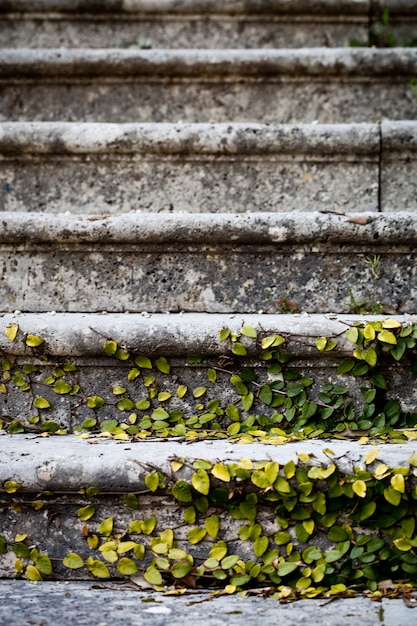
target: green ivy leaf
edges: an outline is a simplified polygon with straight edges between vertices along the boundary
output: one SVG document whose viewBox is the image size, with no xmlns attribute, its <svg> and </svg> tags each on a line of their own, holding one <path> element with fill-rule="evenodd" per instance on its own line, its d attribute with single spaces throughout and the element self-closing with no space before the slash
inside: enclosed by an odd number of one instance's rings
<svg viewBox="0 0 417 626">
<path fill-rule="evenodd" d="M 134 405 L 133 401 L 128 398 L 123 398 L 117 402 L 117 408 L 121 411 L 130 411 L 134 409 L 135 407 L 135 403 Z"/>
<path fill-rule="evenodd" d="M 187 482 L 183 480 L 179 480 L 172 488 L 172 494 L 178 501 L 187 503 L 188 502 L 192 502 L 193 498 L 190 486 Z"/>
<path fill-rule="evenodd" d="M 88 505 L 79 509 L 78 508 L 77 514 L 80 520 L 82 521 L 86 521 L 93 517 L 95 513 L 96 509 L 92 506 Z"/>
<path fill-rule="evenodd" d="M 357 327 L 351 327 L 345 332 L 346 337 L 351 343 L 356 344 L 358 341 L 359 335 L 359 331 Z"/>
<path fill-rule="evenodd" d="M 214 515 L 207 517 L 205 521 L 205 527 L 210 537 L 215 538 L 217 537 L 220 527 L 220 521 L 217 515 Z"/>
<path fill-rule="evenodd" d="M 206 529 L 196 527 L 191 529 L 190 530 L 187 536 L 190 543 L 194 545 L 202 541 L 206 535 L 207 533 Z"/>
<path fill-rule="evenodd" d="M 34 563 L 37 568 L 41 574 L 47 575 L 51 575 L 53 570 L 52 565 L 52 563 L 49 557 L 45 554 L 40 554 L 34 557 Z"/>
<path fill-rule="evenodd" d="M 122 558 L 121 558 L 117 565 L 117 568 L 120 573 L 124 575 L 133 575 L 137 573 L 138 572 L 138 568 L 135 562 L 129 558 L 125 557 L 124 557 Z"/>
<path fill-rule="evenodd" d="M 105 405 L 105 401 L 102 397 L 98 396 L 90 396 L 88 397 L 87 398 L 87 404 L 88 408 L 99 408 Z"/>
<path fill-rule="evenodd" d="M 32 347 L 36 347 L 40 346 L 43 342 L 43 339 L 35 335 L 31 334 L 27 335 L 25 343 L 29 346 Z"/>
<path fill-rule="evenodd" d="M 4 332 L 5 332 L 6 337 L 12 342 L 14 342 L 16 338 L 19 328 L 18 324 L 16 323 L 11 323 L 6 327 Z"/>
<path fill-rule="evenodd" d="M 113 356 L 116 352 L 118 348 L 117 343 L 114 341 L 108 341 L 104 343 L 103 348 L 104 352 L 109 356 Z"/>
<path fill-rule="evenodd" d="M 8 493 L 14 493 L 18 491 L 22 486 L 21 484 L 14 481 L 8 480 L 9 481 L 5 481 L 3 485 L 3 489 Z"/>
<path fill-rule="evenodd" d="M 110 573 L 108 567 L 102 562 L 98 560 L 92 560 L 88 565 L 88 570 L 94 577 L 99 578 L 105 579 L 110 577 Z"/>
<path fill-rule="evenodd" d="M 39 571 L 36 567 L 32 565 L 28 565 L 26 568 L 25 573 L 26 578 L 31 581 L 41 581 L 42 579 L 41 573 Z"/>
<path fill-rule="evenodd" d="M 193 567 L 190 563 L 186 562 L 179 562 L 174 564 L 172 568 L 171 573 L 174 578 L 179 579 L 183 578 L 189 574 Z"/>
<path fill-rule="evenodd" d="M 243 395 L 241 400 L 243 409 L 247 412 L 250 410 L 253 404 L 254 400 L 254 393 L 250 392 L 244 395 Z"/>
<path fill-rule="evenodd" d="M 165 374 L 169 374 L 170 372 L 170 367 L 169 363 L 165 357 L 160 357 L 156 360 L 155 364 L 158 370 L 163 373 Z"/>
<path fill-rule="evenodd" d="M 235 342 L 232 347 L 232 353 L 239 356 L 243 356 L 247 355 L 247 350 L 245 346 L 239 342 Z"/>
<path fill-rule="evenodd" d="M 282 562 L 278 567 L 277 571 L 278 575 L 282 577 L 286 576 L 290 574 L 296 570 L 298 566 L 297 563 L 293 562 Z"/>
<path fill-rule="evenodd" d="M 352 483 L 352 488 L 355 494 L 362 498 L 366 497 L 367 489 L 366 483 L 362 480 L 357 480 Z"/>
<path fill-rule="evenodd" d="M 46 409 L 51 407 L 50 403 L 46 398 L 37 396 L 35 399 L 33 404 L 35 408 L 40 409 Z"/>
<path fill-rule="evenodd" d="M 391 484 L 394 490 L 400 493 L 405 493 L 405 483 L 404 476 L 401 474 L 396 474 L 391 477 Z"/>
<path fill-rule="evenodd" d="M 193 486 L 195 490 L 204 495 L 208 495 L 210 488 L 210 481 L 209 476 L 204 469 L 198 469 L 192 476 L 191 481 Z"/>
<path fill-rule="evenodd" d="M 217 374 L 216 370 L 209 368 L 207 371 L 207 377 L 210 382 L 215 383 L 217 379 Z"/>
<path fill-rule="evenodd" d="M 72 385 L 71 385 L 65 381 L 61 380 L 57 380 L 53 387 L 54 392 L 60 395 L 63 395 L 69 393 L 72 389 Z"/>
<path fill-rule="evenodd" d="M 397 344 L 397 340 L 394 334 L 388 330 L 385 330 L 385 329 L 378 333 L 378 340 L 383 342 L 386 343 L 393 345 Z"/>
<path fill-rule="evenodd" d="M 78 554 L 74 553 L 69 553 L 63 560 L 63 565 L 68 568 L 71 569 L 79 569 L 83 567 L 84 565 L 84 561 Z"/>
<path fill-rule="evenodd" d="M 224 482 L 230 482 L 231 478 L 230 474 L 226 466 L 222 463 L 218 463 L 213 466 L 213 467 L 211 471 L 212 475 L 219 480 L 223 481 Z"/>
<path fill-rule="evenodd" d="M 159 485 L 159 476 L 157 472 L 153 472 L 151 473 L 146 475 L 145 478 L 145 483 L 148 488 L 149 489 L 153 492 L 154 492 L 158 489 Z"/>
<path fill-rule="evenodd" d="M 103 536 L 107 537 L 110 536 L 113 530 L 113 518 L 109 517 L 99 524 L 98 532 Z"/>
<path fill-rule="evenodd" d="M 257 538 L 254 542 L 254 547 L 253 545 L 254 552 L 257 557 L 261 557 L 266 551 L 267 550 L 269 545 L 269 541 L 267 537 L 266 536 L 262 536 Z"/>
<path fill-rule="evenodd" d="M 136 365 L 140 368 L 147 369 L 152 369 L 152 365 L 151 361 L 148 357 L 140 355 L 137 355 L 134 360 Z"/>
<path fill-rule="evenodd" d="M 315 343 L 318 350 L 322 352 L 326 349 L 328 339 L 326 339 L 328 338 L 323 336 L 317 338 Z"/>
<path fill-rule="evenodd" d="M 256 339 L 257 338 L 257 334 L 256 329 L 249 325 L 243 325 L 240 330 L 241 334 L 247 337 Z"/>
</svg>

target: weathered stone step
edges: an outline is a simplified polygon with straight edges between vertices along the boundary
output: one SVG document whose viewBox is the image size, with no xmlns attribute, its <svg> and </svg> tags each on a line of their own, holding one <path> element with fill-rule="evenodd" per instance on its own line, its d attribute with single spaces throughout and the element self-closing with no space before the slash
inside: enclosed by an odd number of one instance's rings
<svg viewBox="0 0 417 626">
<path fill-rule="evenodd" d="M 342 49 L 316 48 L 293 50 L 181 50 L 1 49 L 0 54 L 0 119 L 13 121 L 34 120 L 52 121 L 137 122 L 216 122 L 223 121 L 284 123 L 374 121 L 385 119 L 415 119 L 417 115 L 417 102 L 414 83 L 417 67 L 417 50 L 409 48 L 385 49 Z"/>
<path fill-rule="evenodd" d="M 268 430 L 275 425 L 287 429 L 301 431 L 313 422 L 316 432 L 364 428 L 370 429 L 373 422 L 363 422 L 364 399 L 360 389 L 367 385 L 372 372 L 366 365 L 360 376 L 353 372 L 336 373 L 342 359 L 352 358 L 355 347 L 345 336 L 345 331 L 356 322 L 382 320 L 387 317 L 352 315 L 260 315 L 241 313 L 234 315 L 210 314 L 73 314 L 67 313 L 20 314 L 1 315 L 0 341 L 3 375 L 0 391 L 0 403 L 3 426 L 18 431 L 24 427 L 35 432 L 60 428 L 70 432 L 81 427 L 90 432 L 99 432 L 106 420 L 114 420 L 131 434 L 147 430 L 146 437 L 167 428 L 183 436 L 184 424 L 206 435 L 205 429 L 224 430 L 235 420 L 243 421 L 252 415 L 269 416 L 260 424 Z M 342 398 L 332 394 L 324 406 L 338 404 L 322 421 L 319 414 L 306 420 L 295 411 L 275 423 L 271 416 L 291 408 L 291 403 L 284 408 L 274 400 L 285 392 L 286 386 L 265 396 L 262 387 L 283 378 L 279 372 L 289 366 L 292 380 L 297 380 L 296 371 L 311 380 L 304 389 L 311 400 L 317 399 L 321 386 L 329 383 L 345 387 L 342 408 L 353 402 L 354 413 L 349 409 L 339 415 L 337 411 Z M 389 358 L 384 360 L 387 391 L 381 392 L 392 400 L 401 399 L 401 410 L 416 412 L 415 385 L 408 358 L 404 357 L 400 362 Z M 272 357 L 259 358 L 261 338 L 277 335 L 283 337 L 281 353 L 293 355 L 271 373 Z M 244 324 L 254 327 L 259 341 L 241 335 L 239 339 L 243 356 L 236 355 L 229 337 L 221 341 L 220 330 L 227 328 L 237 335 Z M 378 423 L 380 427 L 401 423 L 399 404 L 391 407 L 391 417 Z M 315 339 L 323 336 L 336 343 L 330 351 L 319 351 Z M 231 377 L 245 371 L 254 371 L 241 389 Z M 245 422 L 234 434 L 239 436 L 251 431 L 252 424 Z M 39 337 L 43 342 L 36 348 L 27 345 L 28 336 Z M 408 316 L 395 316 L 405 326 L 414 320 Z M 111 352 L 118 346 L 126 351 L 110 357 L 106 351 Z M 16 337 L 12 342 L 5 334 L 15 331 Z M 149 361 L 135 360 L 138 355 L 146 355 Z M 232 404 L 237 406 L 232 416 L 227 407 Z M 189 359 L 190 355 L 200 355 L 203 359 Z M 46 399 L 40 407 L 36 398 Z M 136 417 L 129 422 L 132 411 Z"/>
<path fill-rule="evenodd" d="M 1 180 L 0 207 L 2 211 L 43 211 L 57 213 L 108 214 L 140 210 L 146 212 L 251 212 L 303 210 L 370 211 L 412 210 L 417 208 L 417 178 L 415 154 L 417 142 L 417 122 L 385 122 L 381 124 L 312 125 L 212 124 L 87 124 L 34 122 L 0 124 L 0 174 Z"/>
<path fill-rule="evenodd" d="M 252 578 L 232 578 L 240 572 L 232 556 L 230 568 L 224 560 L 225 555 L 239 555 L 240 561 L 268 565 L 262 587 L 276 587 L 296 584 L 296 580 L 324 562 L 327 576 L 311 576 L 309 587 L 329 588 L 329 584 L 364 585 L 370 580 L 379 582 L 390 571 L 394 580 L 415 578 L 414 533 L 407 520 L 413 519 L 412 491 L 415 484 L 416 447 L 414 443 L 375 446 L 335 440 L 293 442 L 280 447 L 257 444 L 232 446 L 229 442 L 119 442 L 100 439 L 79 440 L 71 437 L 42 439 L 27 435 L 2 435 L 0 439 L 2 454 L 0 461 L 0 511 L 2 546 L 0 569 L 2 577 L 33 576 L 35 567 L 42 577 L 53 579 L 125 578 L 145 570 L 152 560 L 163 576 L 160 583 L 172 581 L 175 563 L 201 566 L 199 584 L 210 583 L 211 571 L 224 569 L 228 576 L 218 579 L 218 585 L 228 578 L 237 586 L 245 586 Z M 394 497 L 384 498 L 384 488 L 398 495 L 404 504 L 395 519 Z M 192 586 L 187 572 L 199 578 L 198 572 L 190 567 L 186 573 L 177 576 L 181 586 Z M 83 563 L 72 569 L 62 561 L 70 553 Z M 214 548 L 226 548 L 218 559 L 207 563 L 208 552 Z M 237 480 L 227 473 L 232 464 L 242 472 Z M 261 476 L 273 476 L 273 485 L 260 485 Z M 368 558 L 359 559 L 371 538 L 376 546 L 369 545 Z M 163 475 L 168 487 L 175 487 L 173 496 L 161 485 Z M 189 518 L 189 509 L 196 502 L 195 520 Z M 201 534 L 199 540 L 191 540 L 189 533 L 196 533 L 198 528 Z M 257 537 L 265 537 L 265 550 L 260 549 Z M 319 551 L 312 560 L 308 558 L 314 545 Z M 150 488 L 149 475 L 161 482 Z M 256 522 L 259 532 L 251 538 L 250 531 Z M 368 475 L 355 475 L 355 468 L 368 471 Z M 207 489 L 198 486 L 204 477 L 208 480 Z M 351 487 L 366 489 L 360 497 Z M 48 571 L 45 555 L 51 559 L 52 571 Z M 411 551 L 403 561 L 406 543 Z M 137 585 L 144 584 L 143 577 L 136 576 Z M 193 465 L 196 460 L 205 460 L 205 465 Z M 284 562 L 298 566 L 280 568 Z M 373 570 L 363 567 L 372 560 Z M 391 480 L 401 475 L 401 483 Z M 176 468 L 171 462 L 181 459 Z M 379 508 L 369 499 L 373 496 Z"/>
<path fill-rule="evenodd" d="M 415 286 L 417 217 L 415 213 L 372 214 L 368 213 L 352 216 L 317 213 L 294 212 L 270 214 L 130 214 L 108 217 L 87 218 L 47 214 L 2 213 L 0 239 L 1 295 L 3 310 L 18 310 L 37 312 L 48 310 L 78 312 L 108 310 L 112 312 L 174 312 L 183 311 L 232 313 L 238 311 L 276 313 L 290 299 L 295 309 L 311 312 L 348 312 L 351 307 L 365 300 L 365 310 L 381 307 L 388 312 L 415 312 L 417 303 L 417 294 Z"/>
<path fill-rule="evenodd" d="M 352 39 L 366 41 L 372 20 L 369 0 L 278 0 L 252 0 L 244 2 L 240 0 L 164 0 L 157 2 L 146 0 L 87 2 L 44 0 L 12 0 L 0 6 L 0 47 L 78 47 L 101 48 L 109 47 L 170 48 L 238 48 L 328 46 L 347 46 Z M 400 19 L 407 39 L 415 32 L 416 10 L 409 2 L 401 2 L 403 11 Z M 391 27 L 399 27 L 397 14 Z"/>
</svg>

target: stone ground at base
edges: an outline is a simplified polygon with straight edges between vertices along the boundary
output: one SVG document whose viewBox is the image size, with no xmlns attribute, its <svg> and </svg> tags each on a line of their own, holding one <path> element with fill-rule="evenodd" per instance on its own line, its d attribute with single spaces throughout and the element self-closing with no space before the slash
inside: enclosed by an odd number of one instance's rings
<svg viewBox="0 0 417 626">
<path fill-rule="evenodd" d="M 180 596 L 167 596 L 156 592 L 136 591 L 116 583 L 64 582 L 45 582 L 35 583 L 19 580 L 0 580 L 0 626 L 64 626 L 69 625 L 86 626 L 193 626 L 204 620 L 204 626 L 249 626 L 262 623 L 272 626 L 297 626 L 301 624 L 313 626 L 414 626 L 417 622 L 417 610 L 408 607 L 402 599 L 384 599 L 379 603 L 363 597 L 329 601 L 325 599 L 300 601 L 282 605 L 276 600 L 257 597 L 241 598 L 234 596 L 211 597 L 209 593 L 204 591 Z"/>
</svg>

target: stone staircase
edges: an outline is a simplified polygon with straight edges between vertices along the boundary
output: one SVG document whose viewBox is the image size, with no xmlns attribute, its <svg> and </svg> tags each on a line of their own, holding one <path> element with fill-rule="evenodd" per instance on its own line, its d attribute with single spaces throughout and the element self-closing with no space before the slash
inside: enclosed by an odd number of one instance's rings
<svg viewBox="0 0 417 626">
<path fill-rule="evenodd" d="M 417 572 L 414 477 L 416 462 L 414 359 L 416 298 L 417 118 L 417 53 L 413 47 L 349 47 L 349 42 L 388 37 L 403 45 L 412 42 L 417 33 L 417 7 L 414 1 L 387 1 L 390 22 L 377 2 L 361 0 L 285 1 L 153 0 L 9 0 L 0 6 L 0 145 L 1 209 L 0 254 L 2 304 L 0 346 L 2 356 L 0 458 L 0 575 L 5 578 L 56 579 L 132 578 L 137 585 L 226 586 L 227 593 L 260 584 L 281 599 L 366 588 L 378 595 L 382 579 L 415 583 Z"/>
</svg>

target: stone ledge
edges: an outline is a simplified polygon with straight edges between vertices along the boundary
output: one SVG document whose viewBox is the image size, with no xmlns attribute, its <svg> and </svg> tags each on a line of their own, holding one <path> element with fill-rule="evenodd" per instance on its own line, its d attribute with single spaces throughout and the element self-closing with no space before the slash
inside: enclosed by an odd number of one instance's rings
<svg viewBox="0 0 417 626">
<path fill-rule="evenodd" d="M 0 153 L 5 156 L 39 156 L 46 155 L 67 157 L 81 155 L 150 155 L 196 157 L 213 154 L 219 159 L 235 156 L 274 156 L 290 154 L 295 156 L 320 158 L 321 155 L 340 155 L 341 159 L 350 162 L 362 156 L 373 162 L 378 158 L 380 147 L 380 134 L 379 125 L 362 123 L 342 124 L 304 124 L 292 125 L 288 124 L 202 123 L 146 123 L 138 124 L 39 122 L 2 122 L 0 126 Z M 399 146 L 409 145 L 408 136 L 416 134 L 417 122 L 395 122 L 387 127 L 388 140 Z"/>
<path fill-rule="evenodd" d="M 384 320 L 387 316 L 328 314 L 259 315 L 247 313 L 221 314 L 192 313 L 169 315 L 165 314 L 71 313 L 3 313 L 0 317 L 0 349 L 9 354 L 19 356 L 32 356 L 34 351 L 25 344 L 24 337 L 28 334 L 38 334 L 44 341 L 44 351 L 53 356 L 78 357 L 104 357 L 103 344 L 107 339 L 111 339 L 133 351 L 153 356 L 159 355 L 184 357 L 190 354 L 200 354 L 216 357 L 223 355 L 226 349 L 225 342 L 220 340 L 219 332 L 223 327 L 237 333 L 243 324 L 249 324 L 266 335 L 278 333 L 288 338 L 287 349 L 299 358 L 307 357 L 330 361 L 351 354 L 353 345 L 343 337 L 345 330 L 356 321 Z M 329 353 L 320 353 L 315 346 L 317 336 L 325 336 L 338 339 L 338 346 Z M 14 342 L 9 342 L 3 330 L 12 323 L 18 323 L 21 334 Z M 403 323 L 416 320 L 413 316 L 396 315 L 395 319 Z M 255 352 L 254 342 L 248 342 L 247 349 L 249 356 Z M 115 364 L 121 364 L 116 359 Z"/>
<path fill-rule="evenodd" d="M 20 483 L 22 491 L 37 492 L 44 490 L 78 493 L 82 486 L 95 486 L 103 491 L 127 493 L 146 489 L 145 475 L 154 470 L 170 474 L 170 462 L 175 457 L 182 457 L 190 464 L 197 459 L 226 463 L 237 462 L 243 457 L 250 458 L 254 462 L 268 459 L 276 462 L 281 466 L 292 460 L 298 462 L 298 453 L 308 453 L 313 459 L 312 464 L 328 464 L 333 461 L 339 470 L 350 475 L 355 467 L 364 467 L 364 456 L 376 447 L 372 445 L 363 445 L 353 441 L 329 440 L 307 440 L 275 446 L 260 443 L 236 444 L 222 440 L 187 443 L 173 440 L 129 442 L 113 441 L 98 438 L 82 439 L 69 435 L 44 438 L 31 435 L 9 435 L 0 432 L 0 445 L 2 453 L 0 460 L 0 483 L 10 480 Z M 416 441 L 399 444 L 378 444 L 378 460 L 392 468 L 407 465 L 407 461 L 416 451 Z M 327 449 L 333 450 L 334 454 L 329 456 Z"/>
<path fill-rule="evenodd" d="M 153 244 L 202 245 L 228 244 L 233 246 L 241 244 L 282 246 L 295 244 L 326 245 L 330 253 L 332 245 L 350 244 L 354 250 L 356 240 L 358 248 L 367 244 L 372 246 L 372 250 L 388 249 L 392 246 L 412 246 L 417 244 L 417 215 L 412 212 L 397 212 L 382 214 L 373 212 L 345 215 L 322 212 L 293 211 L 280 213 L 213 214 L 209 213 L 172 214 L 168 213 L 150 214 L 132 213 L 110 216 L 95 216 L 85 217 L 44 213 L 40 214 L 4 212 L 0 214 L 2 229 L 0 233 L 0 244 L 10 243 L 23 245 L 50 244 L 87 245 L 99 244 L 105 246 Z"/>
<path fill-rule="evenodd" d="M 212 49 L 183 50 L 91 49 L 1 49 L 0 79 L 26 79 L 35 82 L 42 78 L 58 78 L 61 83 L 67 78 L 72 81 L 78 78 L 148 78 L 152 79 L 195 78 L 199 80 L 214 79 L 218 81 L 246 79 L 258 81 L 262 78 L 300 78 L 304 80 L 316 77 L 322 81 L 329 77 L 346 78 L 359 81 L 386 78 L 394 83 L 415 75 L 417 56 L 417 50 L 410 48 L 377 49 L 373 48 L 328 48 L 255 50 L 239 49 L 218 50 Z"/>
</svg>

